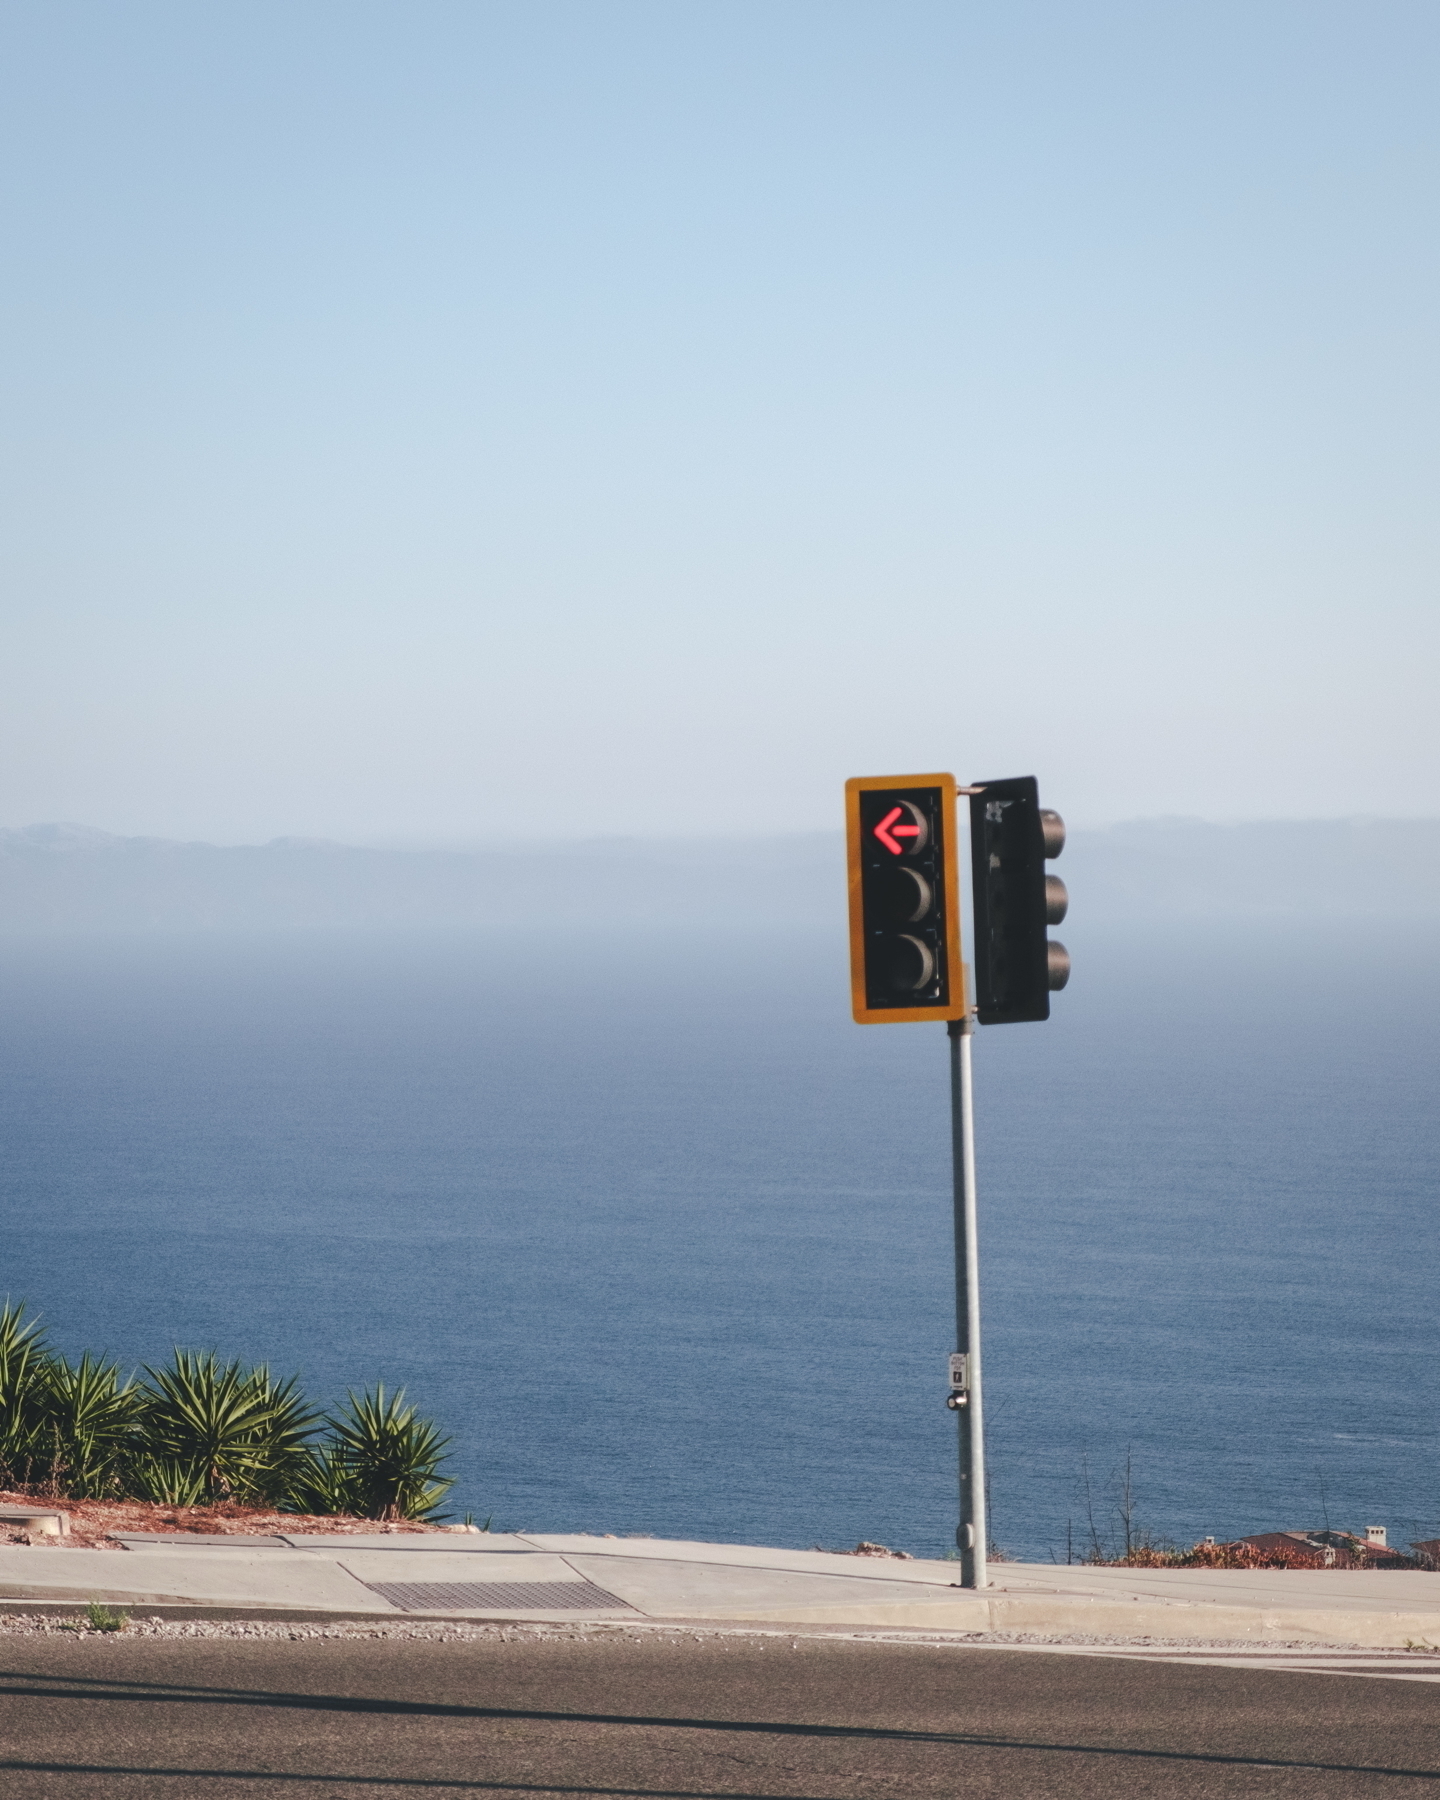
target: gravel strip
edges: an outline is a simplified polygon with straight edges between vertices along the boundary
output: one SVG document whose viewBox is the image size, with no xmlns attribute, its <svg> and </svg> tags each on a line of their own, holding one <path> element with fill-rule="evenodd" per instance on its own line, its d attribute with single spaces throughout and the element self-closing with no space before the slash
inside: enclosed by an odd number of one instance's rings
<svg viewBox="0 0 1440 1800">
<path fill-rule="evenodd" d="M 131 1613 L 121 1633 L 91 1629 L 82 1611 L 71 1616 L 16 1614 L 0 1617 L 0 1637 L 62 1635 L 67 1637 L 110 1638 L 312 1640 L 318 1639 L 453 1642 L 501 1642 L 548 1639 L 609 1645 L 618 1640 L 633 1643 L 658 1641 L 673 1645 L 744 1638 L 780 1639 L 790 1643 L 835 1641 L 932 1648 L 1081 1647 L 1195 1651 L 1222 1655 L 1239 1651 L 1255 1654 L 1318 1653 L 1367 1650 L 1373 1655 L 1378 1647 L 1313 1641 L 1227 1640 L 1180 1637 L 1004 1632 L 930 1634 L 871 1632 L 833 1628 L 826 1630 L 648 1623 L 409 1620 L 294 1622 L 266 1620 L 177 1620 Z"/>
</svg>

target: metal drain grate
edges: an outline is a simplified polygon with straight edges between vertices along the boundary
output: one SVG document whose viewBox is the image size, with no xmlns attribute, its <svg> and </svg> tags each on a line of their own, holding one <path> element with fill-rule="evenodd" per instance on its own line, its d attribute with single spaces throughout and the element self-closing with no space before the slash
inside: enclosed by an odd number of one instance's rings
<svg viewBox="0 0 1440 1800">
<path fill-rule="evenodd" d="M 586 1580 L 570 1582 L 369 1582 L 365 1585 L 395 1607 L 410 1611 L 431 1610 L 632 1610 L 626 1603 Z"/>
</svg>

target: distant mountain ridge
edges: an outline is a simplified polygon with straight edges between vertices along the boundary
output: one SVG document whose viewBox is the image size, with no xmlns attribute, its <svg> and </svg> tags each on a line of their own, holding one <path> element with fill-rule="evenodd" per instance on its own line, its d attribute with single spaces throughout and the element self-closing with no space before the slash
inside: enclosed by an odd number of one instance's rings
<svg viewBox="0 0 1440 1800">
<path fill-rule="evenodd" d="M 591 918 L 619 924 L 675 918 L 699 924 L 799 922 L 822 912 L 838 878 L 843 896 L 843 855 L 830 833 L 773 840 L 595 841 L 536 848 L 396 850 L 290 838 L 248 847 L 114 835 L 71 823 L 0 829 L 0 931 L 184 928 L 248 928 L 359 925 L 400 927 L 580 923 Z M 757 886 L 768 891 L 765 908 L 755 904 Z"/>
<path fill-rule="evenodd" d="M 1440 820 L 1353 819 L 1216 824 L 1190 819 L 1141 820 L 1074 834 L 1057 868 L 1077 895 L 1084 891 L 1092 916 L 1139 921 L 1146 918 L 1271 916 L 1433 918 L 1440 914 Z"/>
<path fill-rule="evenodd" d="M 50 823 L 0 830 L 0 932 L 355 926 L 428 927 L 669 923 L 749 928 L 844 922 L 844 843 L 838 831 L 765 838 L 670 840 L 599 839 L 555 845 L 444 850 L 367 848 L 314 839 L 281 838 L 262 845 L 234 846 L 117 835 L 79 824 Z M 1076 921 L 1141 923 L 1194 918 L 1331 917 L 1434 918 L 1440 911 L 1440 820 L 1333 820 L 1221 825 L 1182 819 L 1142 821 L 1074 833 L 1057 868 L 1070 887 Z"/>
</svg>

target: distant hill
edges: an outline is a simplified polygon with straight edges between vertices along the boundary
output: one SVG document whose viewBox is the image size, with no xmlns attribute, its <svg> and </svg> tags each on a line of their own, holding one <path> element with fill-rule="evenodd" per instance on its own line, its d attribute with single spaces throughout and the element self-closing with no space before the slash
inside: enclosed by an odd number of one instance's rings
<svg viewBox="0 0 1440 1800">
<path fill-rule="evenodd" d="M 42 825 L 0 832 L 0 931 L 48 929 L 233 928 L 342 925 L 433 926 L 582 922 L 587 919 L 637 923 L 674 916 L 711 926 L 727 922 L 800 921 L 822 915 L 845 882 L 842 846 L 830 833 L 766 840 L 635 841 L 597 840 L 542 849 L 390 850 L 294 839 L 237 847 L 115 836 L 76 825 Z"/>
<path fill-rule="evenodd" d="M 708 928 L 842 922 L 845 887 L 843 844 L 839 833 L 728 840 L 592 840 L 548 848 L 500 847 L 465 850 L 392 850 L 295 839 L 235 847 L 116 836 L 78 825 L 49 824 L 0 831 L 0 932 L 299 927 L 360 925 L 400 927 L 682 920 Z M 1340 820 L 1229 825 L 1166 819 L 1073 833 L 1058 869 L 1071 889 L 1076 917 L 1092 924 L 1265 916 L 1433 918 L 1440 910 L 1440 821 Z"/>
<path fill-rule="evenodd" d="M 1084 893 L 1086 914 L 1096 919 L 1135 920 L 1187 917 L 1234 918 L 1290 915 L 1300 917 L 1434 917 L 1440 913 L 1440 820 L 1339 820 L 1260 822 L 1220 825 L 1187 819 L 1136 821 L 1093 832 L 1075 832 L 1057 868 L 1077 897 Z"/>
</svg>

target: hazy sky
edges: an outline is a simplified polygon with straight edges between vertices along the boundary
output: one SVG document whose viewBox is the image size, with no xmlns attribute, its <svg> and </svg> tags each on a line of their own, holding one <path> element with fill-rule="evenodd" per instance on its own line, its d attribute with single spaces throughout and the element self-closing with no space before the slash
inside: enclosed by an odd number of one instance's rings
<svg viewBox="0 0 1440 1800">
<path fill-rule="evenodd" d="M 70 818 L 113 830 L 243 841 L 287 833 L 425 839 L 835 827 L 846 775 L 951 768 L 964 778 L 1037 772 L 1044 796 L 1081 824 L 1157 812 L 1232 817 L 1437 813 L 1437 163 L 1440 15 L 1432 0 L 1004 0 L 437 0 L 28 3 L 0 7 L 4 264 L 2 825 Z"/>
</svg>

